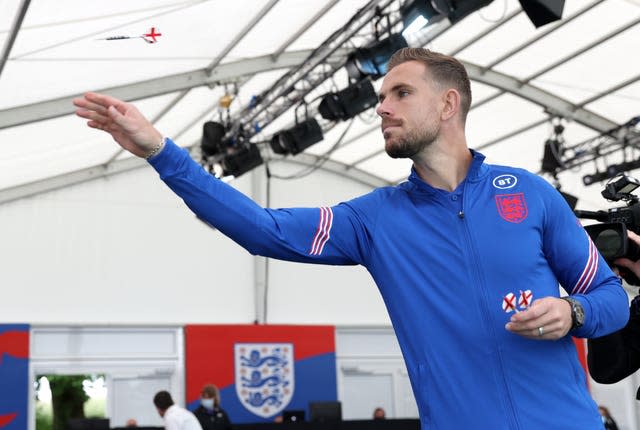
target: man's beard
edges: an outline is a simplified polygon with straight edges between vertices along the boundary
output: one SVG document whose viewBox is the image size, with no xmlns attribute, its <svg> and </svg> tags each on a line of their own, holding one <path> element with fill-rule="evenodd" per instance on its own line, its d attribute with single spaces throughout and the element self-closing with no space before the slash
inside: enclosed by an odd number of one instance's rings
<svg viewBox="0 0 640 430">
<path fill-rule="evenodd" d="M 390 157 L 395 158 L 412 158 L 434 142 L 438 136 L 439 132 L 439 125 L 429 129 L 416 130 L 408 132 L 405 136 L 400 137 L 393 143 L 393 136 L 390 141 L 388 139 L 385 145 L 385 150 Z"/>
</svg>

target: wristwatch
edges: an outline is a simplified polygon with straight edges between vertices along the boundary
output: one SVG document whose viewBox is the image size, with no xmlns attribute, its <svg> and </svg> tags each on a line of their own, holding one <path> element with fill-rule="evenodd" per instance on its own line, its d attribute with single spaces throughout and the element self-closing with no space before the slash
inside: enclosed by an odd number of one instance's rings
<svg viewBox="0 0 640 430">
<path fill-rule="evenodd" d="M 571 306 L 571 311 L 572 325 L 571 330 L 581 327 L 584 323 L 584 319 L 585 317 L 584 313 L 584 309 L 581 303 L 577 300 L 571 297 L 562 297 L 560 298 L 568 302 Z"/>
</svg>

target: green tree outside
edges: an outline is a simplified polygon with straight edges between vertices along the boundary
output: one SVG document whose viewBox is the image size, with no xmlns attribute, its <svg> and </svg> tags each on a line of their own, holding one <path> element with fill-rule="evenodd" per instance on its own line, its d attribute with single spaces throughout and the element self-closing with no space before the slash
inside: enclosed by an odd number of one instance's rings
<svg viewBox="0 0 640 430">
<path fill-rule="evenodd" d="M 85 391 L 85 385 L 94 381 L 105 375 L 46 375 L 51 392 L 51 404 L 40 401 L 36 402 L 36 430 L 67 430 L 67 421 L 72 418 L 103 418 L 105 414 L 105 399 L 90 398 Z M 40 392 L 42 376 L 38 376 L 36 382 L 36 390 Z"/>
</svg>

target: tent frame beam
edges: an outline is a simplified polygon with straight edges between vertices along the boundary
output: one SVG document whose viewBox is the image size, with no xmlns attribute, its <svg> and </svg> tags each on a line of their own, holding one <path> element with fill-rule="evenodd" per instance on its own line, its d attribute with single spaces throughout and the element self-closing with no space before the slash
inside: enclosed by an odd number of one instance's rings
<svg viewBox="0 0 640 430">
<path fill-rule="evenodd" d="M 8 59 L 14 43 L 19 31 L 27 11 L 30 4 L 30 0 L 22 0 L 20 7 L 19 7 L 10 31 L 0 54 L 0 76 Z"/>
<path fill-rule="evenodd" d="M 274 60 L 271 54 L 219 65 L 219 66 L 209 74 L 205 68 L 130 84 L 96 90 L 126 101 L 132 101 L 166 94 L 203 86 L 213 87 L 220 84 L 233 81 L 246 75 L 298 66 L 308 57 L 312 50 L 301 50 L 284 53 Z M 71 95 L 7 109 L 0 110 L 0 129 L 73 114 L 75 110 L 71 100 L 78 95 Z M 345 55 L 342 49 L 335 53 L 336 57 Z"/>
</svg>

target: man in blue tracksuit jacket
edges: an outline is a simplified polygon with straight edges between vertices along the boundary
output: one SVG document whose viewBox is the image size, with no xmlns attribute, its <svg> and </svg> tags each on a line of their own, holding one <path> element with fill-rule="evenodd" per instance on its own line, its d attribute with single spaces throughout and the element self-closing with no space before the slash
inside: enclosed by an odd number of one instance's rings
<svg viewBox="0 0 640 430">
<path fill-rule="evenodd" d="M 415 163 L 408 181 L 394 187 L 386 187 L 332 207 L 267 210 L 209 174 L 169 139 L 164 138 L 132 105 L 92 92 L 75 101 L 78 116 L 89 119 L 89 126 L 108 131 L 123 148 L 148 160 L 164 180 L 196 214 L 254 254 L 300 262 L 365 266 L 374 278 L 386 304 L 404 356 L 419 409 L 423 429 L 563 429 L 602 429 L 602 421 L 590 396 L 571 336 L 598 337 L 622 328 L 628 319 L 626 294 L 559 193 L 544 180 L 524 170 L 484 164 L 484 156 L 468 149 L 463 129 L 471 101 L 470 84 L 463 66 L 453 58 L 422 49 L 408 48 L 395 53 L 380 92 L 379 114 L 387 153 L 394 158 L 411 158 Z M 569 293 L 571 300 L 559 298 L 559 283 Z"/>
</svg>

